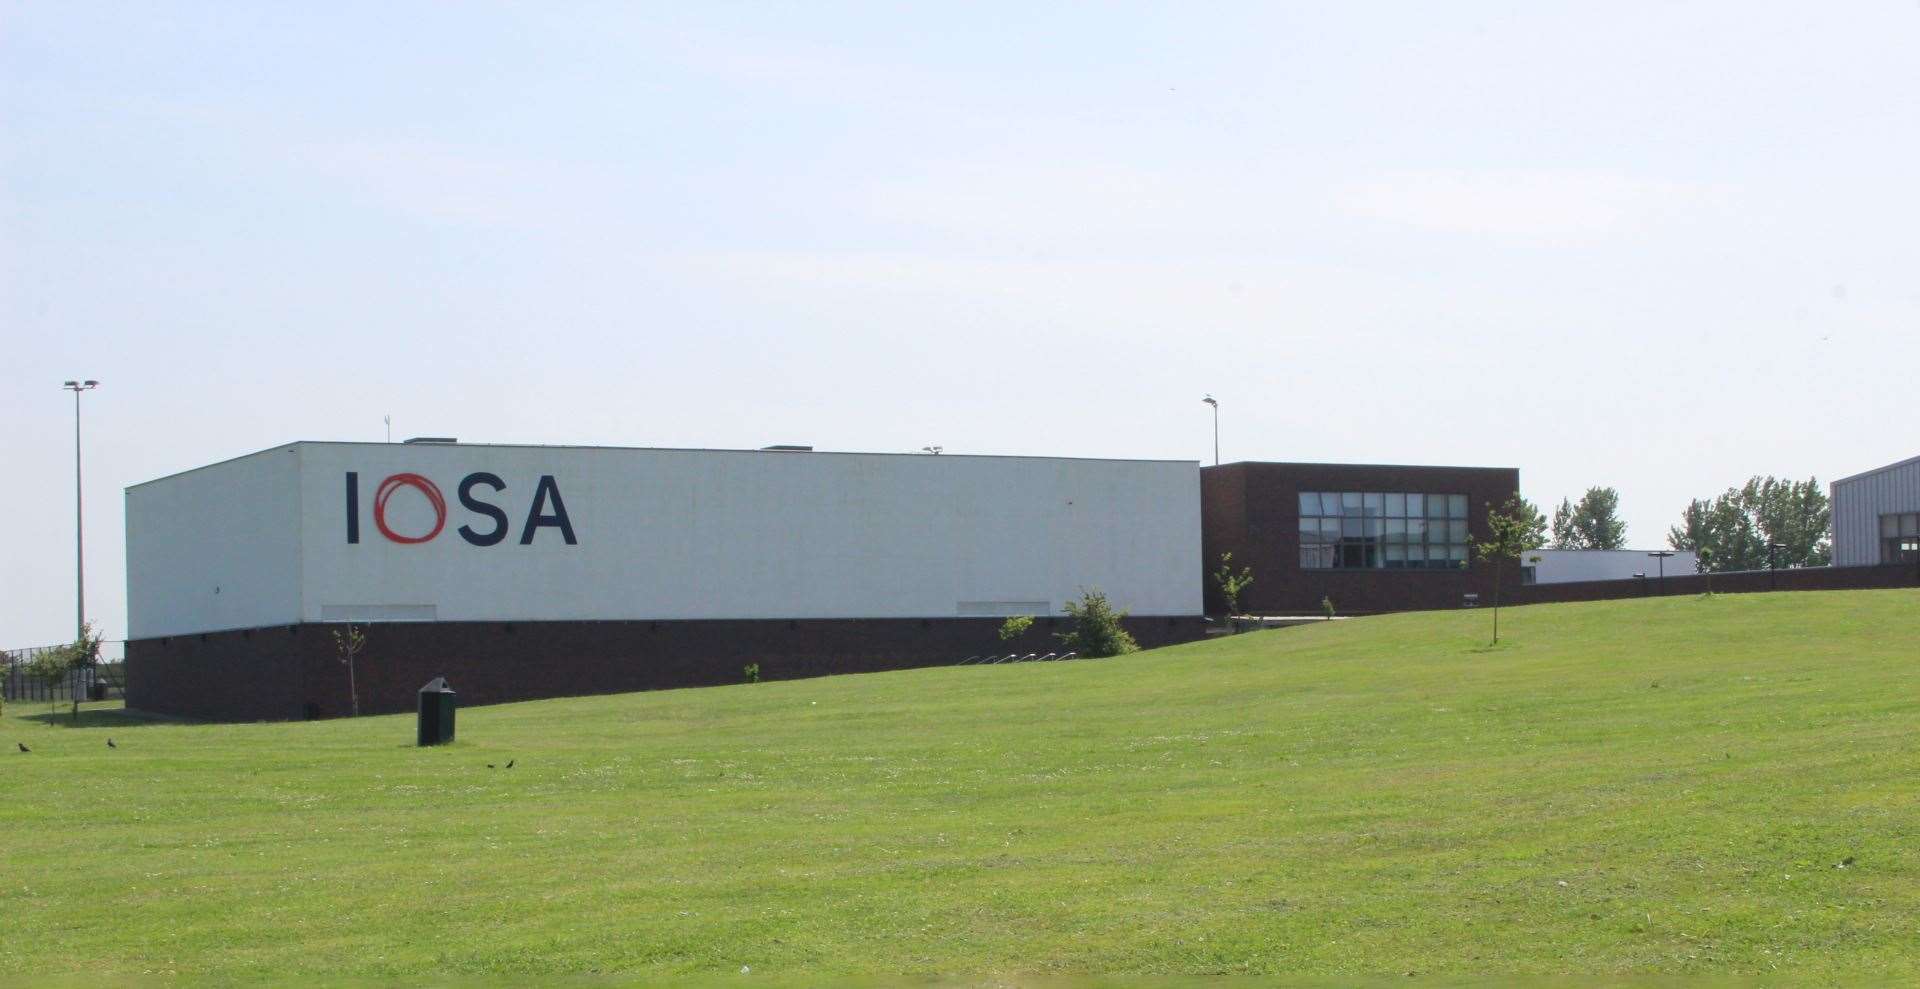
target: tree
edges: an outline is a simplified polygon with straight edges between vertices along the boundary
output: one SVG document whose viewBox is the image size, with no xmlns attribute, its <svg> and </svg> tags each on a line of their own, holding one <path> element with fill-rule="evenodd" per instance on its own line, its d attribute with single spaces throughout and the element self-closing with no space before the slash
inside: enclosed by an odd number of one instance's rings
<svg viewBox="0 0 1920 989">
<path fill-rule="evenodd" d="M 1670 528 L 1668 541 L 1671 548 L 1699 553 L 1707 569 L 1714 572 L 1765 569 L 1771 564 L 1792 567 L 1828 565 L 1832 557 L 1828 531 L 1831 515 L 1829 499 L 1814 478 L 1798 482 L 1755 476 L 1739 488 L 1730 488 L 1712 500 L 1696 499 L 1684 510 L 1681 524 Z M 1770 561 L 1767 547 L 1771 543 L 1781 547 Z"/>
<path fill-rule="evenodd" d="M 360 713 L 355 676 L 355 659 L 364 650 L 365 638 L 364 633 L 355 625 L 349 624 L 343 629 L 333 630 L 332 635 L 340 661 L 346 666 L 349 677 L 350 700 L 352 716 L 358 717 Z"/>
<path fill-rule="evenodd" d="M 27 672 L 32 676 L 43 681 L 48 689 L 50 713 L 55 709 L 54 687 L 63 680 L 69 684 L 73 718 L 77 719 L 81 693 L 79 678 L 74 674 L 93 669 L 97 664 L 103 639 L 96 625 L 90 621 L 83 624 L 78 636 L 74 641 L 43 650 L 34 656 L 27 665 Z"/>
<path fill-rule="evenodd" d="M 1023 635 L 1031 628 L 1035 620 L 1033 616 L 1017 616 L 1007 618 L 1000 627 L 998 634 L 1002 641 L 1010 641 Z"/>
<path fill-rule="evenodd" d="M 1801 483 L 1769 477 L 1748 482 L 1753 494 L 1750 500 L 1757 527 L 1769 542 L 1781 547 L 1772 563 L 1788 567 L 1825 566 L 1831 562 L 1831 545 L 1829 537 L 1831 510 L 1829 498 L 1813 477 Z"/>
<path fill-rule="evenodd" d="M 1618 518 L 1619 493 L 1611 487 L 1590 487 L 1577 504 L 1565 499 L 1555 513 L 1552 523 L 1552 547 L 1558 549 L 1585 549 L 1616 550 L 1625 546 L 1626 524 Z"/>
<path fill-rule="evenodd" d="M 1537 508 L 1515 494 L 1503 504 L 1489 510 L 1488 519 L 1489 538 L 1476 545 L 1481 558 L 1490 562 L 1494 569 L 1493 625 L 1492 645 L 1499 642 L 1498 619 L 1501 596 L 1501 580 L 1503 564 L 1508 560 L 1516 561 L 1527 551 L 1537 546 L 1544 532 L 1544 522 Z"/>
<path fill-rule="evenodd" d="M 77 718 L 81 694 L 78 672 L 92 669 L 97 664 L 102 638 L 95 624 L 87 621 L 74 641 L 42 650 L 30 659 L 26 667 L 27 673 L 47 685 L 50 713 L 56 709 L 55 688 L 62 680 L 69 684 L 73 716 Z"/>
<path fill-rule="evenodd" d="M 1236 575 L 1231 566 L 1232 552 L 1221 553 L 1219 570 L 1213 574 L 1213 578 L 1226 602 L 1228 618 L 1239 613 L 1239 594 L 1254 581 L 1250 567 L 1243 567 Z"/>
<path fill-rule="evenodd" d="M 1128 615 L 1123 611 L 1115 611 L 1104 594 L 1097 589 L 1083 591 L 1082 600 L 1065 602 L 1064 609 L 1074 621 L 1073 630 L 1055 635 L 1069 648 L 1081 657 L 1108 657 L 1138 651 L 1138 645 L 1121 623 Z"/>
</svg>

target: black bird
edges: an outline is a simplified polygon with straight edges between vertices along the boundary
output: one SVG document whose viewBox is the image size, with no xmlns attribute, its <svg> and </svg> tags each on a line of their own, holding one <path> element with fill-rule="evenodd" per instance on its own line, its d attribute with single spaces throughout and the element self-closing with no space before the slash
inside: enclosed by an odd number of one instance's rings
<svg viewBox="0 0 1920 989">
<path fill-rule="evenodd" d="M 515 759 L 510 759 L 504 768 L 509 769 L 514 768 Z"/>
<path fill-rule="evenodd" d="M 32 750 L 23 743 L 16 742 L 17 747 L 21 753 L 30 753 Z"/>
<path fill-rule="evenodd" d="M 488 769 L 494 769 L 496 768 L 495 764 L 486 764 Z"/>
<path fill-rule="evenodd" d="M 108 737 L 106 740 L 107 747 L 112 748 L 117 748 L 117 746 L 111 737 Z"/>
</svg>

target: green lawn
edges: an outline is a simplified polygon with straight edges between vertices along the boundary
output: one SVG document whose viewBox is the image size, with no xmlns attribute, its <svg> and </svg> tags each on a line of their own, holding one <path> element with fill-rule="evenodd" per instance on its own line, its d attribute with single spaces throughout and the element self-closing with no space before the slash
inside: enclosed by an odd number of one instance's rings
<svg viewBox="0 0 1920 989">
<path fill-rule="evenodd" d="M 411 716 L 242 726 L 139 725 L 103 709 L 77 728 L 45 723 L 45 705 L 9 705 L 0 729 L 0 974 L 245 979 L 713 974 L 749 984 L 875 973 L 1045 979 L 1089 973 L 1281 973 L 1307 977 L 1698 973 L 1773 975 L 1790 984 L 1920 980 L 1920 591 L 1871 591 L 1678 598 L 1506 609 L 1502 647 L 1485 650 L 1486 612 L 1407 614 L 1265 632 L 1103 661 L 931 670 L 519 704 L 461 711 L 457 746 L 415 750 Z"/>
</svg>

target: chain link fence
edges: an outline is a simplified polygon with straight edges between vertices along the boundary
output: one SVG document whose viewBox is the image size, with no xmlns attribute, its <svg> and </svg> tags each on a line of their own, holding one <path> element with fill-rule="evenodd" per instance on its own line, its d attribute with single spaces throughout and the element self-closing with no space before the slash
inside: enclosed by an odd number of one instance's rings
<svg viewBox="0 0 1920 989">
<path fill-rule="evenodd" d="M 70 702 L 76 698 L 101 700 L 124 695 L 124 641 L 102 642 L 100 663 L 91 668 L 71 671 L 60 677 L 48 678 L 36 676 L 30 671 L 32 663 L 40 656 L 57 649 L 64 648 L 65 644 L 0 650 L 0 697 L 7 701 Z"/>
</svg>

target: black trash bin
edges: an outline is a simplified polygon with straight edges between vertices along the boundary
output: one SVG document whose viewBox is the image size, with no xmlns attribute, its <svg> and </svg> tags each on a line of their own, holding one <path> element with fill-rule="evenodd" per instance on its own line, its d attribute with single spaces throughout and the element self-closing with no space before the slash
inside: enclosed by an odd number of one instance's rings
<svg viewBox="0 0 1920 989">
<path fill-rule="evenodd" d="M 418 697 L 418 728 L 417 745 L 422 747 L 449 743 L 454 740 L 455 728 L 456 692 L 449 687 L 444 677 L 437 677 L 419 689 Z"/>
</svg>

